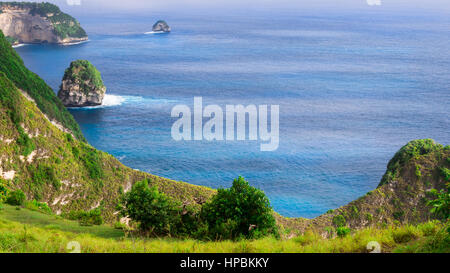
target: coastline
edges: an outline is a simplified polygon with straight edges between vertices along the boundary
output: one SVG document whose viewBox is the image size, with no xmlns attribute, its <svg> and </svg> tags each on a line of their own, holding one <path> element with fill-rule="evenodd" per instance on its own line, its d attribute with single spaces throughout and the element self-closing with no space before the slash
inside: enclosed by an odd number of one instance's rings
<svg viewBox="0 0 450 273">
<path fill-rule="evenodd" d="M 18 48 L 30 45 L 48 44 L 53 44 L 63 46 L 69 46 L 82 44 L 86 43 L 90 41 L 89 39 L 85 39 L 87 40 L 83 40 L 74 42 L 56 43 L 20 43 L 13 45 L 12 44 L 12 48 Z"/>
<path fill-rule="evenodd" d="M 143 33 L 146 35 L 155 34 L 164 34 L 169 33 L 171 32 L 159 31 L 151 31 Z"/>
</svg>

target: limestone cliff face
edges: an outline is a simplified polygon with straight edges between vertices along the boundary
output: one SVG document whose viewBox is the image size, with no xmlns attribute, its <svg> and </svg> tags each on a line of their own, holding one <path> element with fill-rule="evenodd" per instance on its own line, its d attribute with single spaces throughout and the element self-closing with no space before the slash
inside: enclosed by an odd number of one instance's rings
<svg viewBox="0 0 450 273">
<path fill-rule="evenodd" d="M 66 107 L 81 107 L 101 105 L 106 92 L 106 88 L 103 83 L 100 73 L 90 62 L 83 60 L 77 60 L 79 61 L 72 62 L 70 66 L 66 71 L 59 91 L 58 96 Z"/>
<path fill-rule="evenodd" d="M 0 30 L 2 30 L 5 36 L 8 36 L 17 39 L 19 43 L 46 43 L 65 44 L 86 41 L 88 38 L 86 34 L 79 24 L 74 18 L 59 11 L 59 14 L 38 12 L 28 7 L 24 7 L 6 6 L 0 6 L 1 11 L 0 16 Z"/>
</svg>

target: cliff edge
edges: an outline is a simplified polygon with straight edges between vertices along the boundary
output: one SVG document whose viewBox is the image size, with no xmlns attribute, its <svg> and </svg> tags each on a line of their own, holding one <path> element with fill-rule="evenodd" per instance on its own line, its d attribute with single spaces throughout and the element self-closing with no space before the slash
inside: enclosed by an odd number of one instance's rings
<svg viewBox="0 0 450 273">
<path fill-rule="evenodd" d="M 88 40 L 88 36 L 77 20 L 71 16 L 62 12 L 57 6 L 49 3 L 12 2 L 11 2 L 0 2 L 0 30 L 2 30 L 5 36 L 10 37 L 20 43 L 41 43 L 68 44 L 82 42 Z"/>
</svg>

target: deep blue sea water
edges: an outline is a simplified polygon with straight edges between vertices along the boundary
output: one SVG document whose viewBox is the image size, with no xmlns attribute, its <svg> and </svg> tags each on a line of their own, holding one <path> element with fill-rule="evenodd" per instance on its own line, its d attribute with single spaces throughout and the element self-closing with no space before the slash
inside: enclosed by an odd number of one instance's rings
<svg viewBox="0 0 450 273">
<path fill-rule="evenodd" d="M 167 35 L 144 35 L 162 15 L 134 16 L 77 17 L 90 35 L 90 42 L 73 46 L 29 45 L 16 49 L 28 67 L 42 77 L 57 91 L 65 69 L 75 59 L 89 59 L 101 72 L 108 90 L 107 105 L 95 108 L 71 110 L 89 142 L 97 148 L 112 154 L 130 167 L 173 179 L 216 188 L 229 186 L 239 174 L 267 193 L 275 210 L 285 216 L 298 217 L 313 217 L 345 204 L 373 189 L 377 186 L 389 160 L 399 148 L 412 139 L 431 138 L 444 144 L 450 144 L 450 19 L 445 16 L 399 16 L 372 13 L 360 14 L 307 16 L 275 14 L 211 16 L 163 15 L 174 31 Z M 202 96 L 205 104 L 276 104 L 280 105 L 280 148 L 274 152 L 260 152 L 259 142 L 177 142 L 171 139 L 170 129 L 175 119 L 170 117 L 171 108 L 177 104 L 193 105 L 193 96 Z"/>
</svg>

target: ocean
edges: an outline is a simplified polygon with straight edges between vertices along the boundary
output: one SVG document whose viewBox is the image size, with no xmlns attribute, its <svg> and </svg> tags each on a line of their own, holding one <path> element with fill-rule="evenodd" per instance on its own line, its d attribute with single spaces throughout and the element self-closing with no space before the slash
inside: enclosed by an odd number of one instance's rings
<svg viewBox="0 0 450 273">
<path fill-rule="evenodd" d="M 65 70 L 74 59 L 88 59 L 101 71 L 107 90 L 104 106 L 70 110 L 90 144 L 117 157 L 125 165 L 160 176 L 215 188 L 231 186 L 234 177 L 243 176 L 253 185 L 265 191 L 276 211 L 284 216 L 311 218 L 343 205 L 376 188 L 390 160 L 398 149 L 412 139 L 431 138 L 445 145 L 450 143 L 450 18 L 443 16 L 411 16 L 374 13 L 298 15 L 294 14 L 196 15 L 154 14 L 145 15 L 90 16 L 82 15 L 77 17 L 90 36 L 89 42 L 70 46 L 44 45 L 27 45 L 16 49 L 28 67 L 43 78 L 57 92 Z M 174 141 L 171 136 L 171 126 L 176 119 L 171 117 L 171 108 L 178 104 L 193 105 L 194 96 L 202 96 L 204 104 L 280 105 L 280 141 L 278 151 L 261 153 L 259 141 Z M 173 30 L 170 34 L 146 34 L 157 19 L 165 19 Z"/>
</svg>

